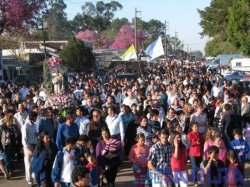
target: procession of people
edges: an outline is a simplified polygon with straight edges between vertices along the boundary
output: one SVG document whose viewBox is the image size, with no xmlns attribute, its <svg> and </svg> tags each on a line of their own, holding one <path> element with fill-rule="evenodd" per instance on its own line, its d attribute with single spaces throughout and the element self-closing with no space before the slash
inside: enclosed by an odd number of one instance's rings
<svg viewBox="0 0 250 187">
<path fill-rule="evenodd" d="M 7 180 L 13 176 L 16 162 L 24 162 L 26 180 L 28 185 L 36 184 L 43 187 L 68 187 L 72 185 L 86 187 L 108 186 L 112 187 L 116 186 L 116 177 L 124 161 L 129 160 L 134 173 L 135 179 L 131 182 L 131 186 L 143 187 L 147 185 L 154 187 L 182 186 L 197 185 L 219 187 L 226 185 L 230 187 L 241 186 L 245 183 L 245 164 L 250 158 L 250 106 L 249 102 L 250 90 L 247 84 L 234 81 L 226 81 L 221 74 L 225 67 L 219 67 L 213 71 L 208 70 L 203 61 L 194 61 L 169 59 L 147 65 L 137 78 L 116 79 L 117 71 L 107 71 L 104 76 L 102 72 L 78 73 L 64 86 L 58 84 L 66 80 L 58 73 L 53 81 L 55 94 L 51 96 L 46 93 L 41 84 L 19 86 L 10 82 L 0 89 L 0 115 L 1 119 L 0 134 L 0 169 Z M 62 107 L 53 102 L 52 96 L 56 99 L 65 100 L 65 108 L 71 108 L 62 115 L 55 112 Z M 190 162 L 191 173 L 187 171 Z"/>
</svg>

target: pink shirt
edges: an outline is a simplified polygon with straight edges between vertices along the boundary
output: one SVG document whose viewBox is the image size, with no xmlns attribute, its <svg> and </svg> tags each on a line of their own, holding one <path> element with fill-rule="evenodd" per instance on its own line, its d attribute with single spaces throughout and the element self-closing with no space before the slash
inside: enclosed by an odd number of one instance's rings
<svg viewBox="0 0 250 187">
<path fill-rule="evenodd" d="M 210 139 L 209 139 L 205 141 L 204 146 L 204 156 L 206 160 L 209 158 L 208 153 L 209 146 L 210 148 L 213 144 L 213 141 Z"/>
<path fill-rule="evenodd" d="M 136 144 L 132 146 L 129 154 L 129 159 L 131 162 L 136 164 L 142 167 L 147 167 L 147 158 L 149 154 L 149 150 L 148 146 L 144 145 L 145 146 L 140 146 L 137 144 Z"/>
</svg>

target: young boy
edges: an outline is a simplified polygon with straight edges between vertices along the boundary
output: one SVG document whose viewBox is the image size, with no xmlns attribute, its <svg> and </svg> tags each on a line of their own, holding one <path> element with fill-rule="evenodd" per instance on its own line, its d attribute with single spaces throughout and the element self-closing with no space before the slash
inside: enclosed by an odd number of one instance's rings
<svg viewBox="0 0 250 187">
<path fill-rule="evenodd" d="M 245 163 L 247 154 L 250 150 L 248 143 L 242 138 L 242 131 L 239 129 L 234 129 L 233 132 L 234 138 L 233 142 L 232 140 L 229 146 L 229 149 L 234 151 L 235 152 L 240 164 L 242 165 L 242 168 L 246 168 L 244 167 Z M 244 169 L 243 170 L 243 176 L 244 174 Z"/>
<path fill-rule="evenodd" d="M 220 187 L 224 185 L 225 167 L 222 161 L 218 159 L 219 152 L 219 148 L 215 146 L 211 146 L 208 150 L 208 154 L 209 156 L 208 160 L 204 160 L 203 164 L 204 166 L 204 171 L 206 175 L 206 180 L 211 187 Z"/>
<path fill-rule="evenodd" d="M 152 109 L 149 115 L 148 125 L 151 127 L 153 133 L 156 134 L 154 133 L 158 134 L 160 132 L 161 128 L 160 122 L 158 121 L 159 111 L 156 109 Z"/>
<path fill-rule="evenodd" d="M 86 166 L 86 168 L 88 168 L 90 172 L 90 187 L 98 187 L 99 181 L 99 175 L 96 165 L 96 159 L 92 154 L 88 154 L 87 157 L 88 162 Z"/>
<path fill-rule="evenodd" d="M 91 152 L 89 145 L 90 140 L 88 136 L 86 135 L 80 135 L 77 141 L 76 147 L 75 150 L 75 154 L 78 161 L 80 161 L 79 165 L 84 165 L 84 167 L 87 163 L 88 162 L 86 158 L 86 154 L 90 154 Z"/>
<path fill-rule="evenodd" d="M 70 137 L 66 139 L 66 146 L 61 150 L 59 150 L 54 161 L 54 162 L 51 175 L 52 181 L 53 182 L 55 187 L 59 186 L 68 187 L 70 186 L 71 180 L 71 174 L 73 170 L 77 163 L 75 156 L 75 149 L 74 151 L 76 144 L 76 139 L 72 137 Z"/>
</svg>

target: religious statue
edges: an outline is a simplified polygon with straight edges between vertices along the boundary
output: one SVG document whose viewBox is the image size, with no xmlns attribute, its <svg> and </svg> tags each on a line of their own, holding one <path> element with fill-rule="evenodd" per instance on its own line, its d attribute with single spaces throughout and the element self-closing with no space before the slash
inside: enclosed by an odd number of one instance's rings
<svg viewBox="0 0 250 187">
<path fill-rule="evenodd" d="M 59 71 L 57 71 L 51 75 L 53 76 L 52 81 L 52 82 L 54 86 L 54 93 L 57 94 L 61 93 L 63 86 L 63 77 Z"/>
</svg>

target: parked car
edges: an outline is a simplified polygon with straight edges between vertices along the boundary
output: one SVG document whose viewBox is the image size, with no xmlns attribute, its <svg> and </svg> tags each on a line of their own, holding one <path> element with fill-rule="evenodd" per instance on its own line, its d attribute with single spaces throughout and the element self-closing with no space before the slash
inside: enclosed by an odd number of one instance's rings
<svg viewBox="0 0 250 187">
<path fill-rule="evenodd" d="M 29 74 L 22 74 L 18 75 L 18 76 L 14 78 L 13 82 L 18 85 L 27 84 L 27 83 L 30 84 L 34 84 L 40 82 L 44 81 L 43 80 L 42 76 L 33 76 Z"/>
<path fill-rule="evenodd" d="M 120 73 L 122 74 L 117 74 L 117 77 L 116 75 L 115 80 L 127 79 L 129 81 L 133 79 L 137 79 L 138 78 L 138 74 L 136 73 Z"/>
<path fill-rule="evenodd" d="M 224 75 L 224 79 L 228 80 L 229 81 L 233 81 L 234 80 L 238 81 L 242 79 L 245 75 L 247 73 L 240 71 L 235 71 L 229 74 Z"/>
</svg>

